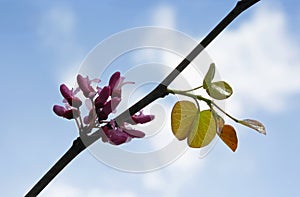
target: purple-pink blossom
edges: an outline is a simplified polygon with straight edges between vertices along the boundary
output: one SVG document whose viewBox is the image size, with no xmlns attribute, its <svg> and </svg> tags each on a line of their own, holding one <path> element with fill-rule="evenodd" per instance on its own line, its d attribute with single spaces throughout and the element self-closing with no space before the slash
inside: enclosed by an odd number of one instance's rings
<svg viewBox="0 0 300 197">
<path fill-rule="evenodd" d="M 142 113 L 144 112 L 140 111 L 139 114 L 136 114 L 132 115 L 132 119 L 134 123 L 139 124 L 139 123 L 142 124 L 149 122 L 154 119 L 154 115 L 146 115 Z"/>
<path fill-rule="evenodd" d="M 85 97 L 88 98 L 92 98 L 96 95 L 96 91 L 94 89 L 91 85 L 91 83 L 95 80 L 90 80 L 88 76 L 84 78 L 82 75 L 78 74 L 77 77 L 77 82 Z"/>
<path fill-rule="evenodd" d="M 145 133 L 141 131 L 132 129 L 130 128 L 126 128 L 126 126 L 124 125 L 119 127 L 114 124 L 116 123 L 112 120 L 109 124 L 102 127 L 102 129 L 105 135 L 108 142 L 115 145 L 119 145 L 129 141 L 133 138 L 141 138 L 145 136 Z"/>
<path fill-rule="evenodd" d="M 54 110 L 55 114 L 59 116 L 70 120 L 71 119 L 77 118 L 79 116 L 80 112 L 76 109 L 72 108 L 74 109 L 66 109 L 65 107 L 57 105 L 54 105 L 53 108 L 53 112 Z"/>
<path fill-rule="evenodd" d="M 142 124 L 146 123 L 154 119 L 154 115 L 145 115 L 142 111 L 137 114 L 132 115 L 132 119 L 127 121 L 116 124 L 114 119 L 109 120 L 109 116 L 116 111 L 117 107 L 121 101 L 121 88 L 126 84 L 133 84 L 133 82 L 124 82 L 125 78 L 117 70 L 110 78 L 107 86 L 99 87 L 93 87 L 92 82 L 100 83 L 99 79 L 90 80 L 88 76 L 84 77 L 79 74 L 77 77 L 78 88 L 74 90 L 70 89 L 63 83 L 60 87 L 60 92 L 64 98 L 65 106 L 54 105 L 53 110 L 56 115 L 68 119 L 74 119 L 78 125 L 81 135 L 85 133 L 87 134 L 93 131 L 91 130 L 97 128 L 103 142 L 108 142 L 115 145 L 119 145 L 129 141 L 133 138 L 143 138 L 146 134 L 143 132 L 132 128 L 131 125 Z M 80 109 L 82 102 L 79 98 L 74 95 L 80 90 L 86 98 L 85 103 L 89 113 L 82 118 Z"/>
<path fill-rule="evenodd" d="M 126 77 L 121 77 L 120 72 L 115 72 L 111 77 L 109 81 L 109 85 L 111 89 L 111 96 L 113 97 L 117 97 L 121 98 L 121 89 L 123 85 L 128 84 L 134 84 L 134 82 L 124 82 L 125 78 Z"/>
<path fill-rule="evenodd" d="M 74 92 L 68 88 L 65 84 L 62 84 L 60 87 L 60 91 L 65 100 L 67 101 L 69 105 L 74 107 L 78 108 L 82 105 L 82 101 L 77 97 L 75 97 Z"/>
<path fill-rule="evenodd" d="M 106 86 L 103 88 L 99 91 L 98 90 L 98 95 L 99 95 L 95 100 L 95 106 L 96 108 L 100 108 L 103 107 L 110 95 L 110 90 L 111 92 L 110 86 Z"/>
</svg>

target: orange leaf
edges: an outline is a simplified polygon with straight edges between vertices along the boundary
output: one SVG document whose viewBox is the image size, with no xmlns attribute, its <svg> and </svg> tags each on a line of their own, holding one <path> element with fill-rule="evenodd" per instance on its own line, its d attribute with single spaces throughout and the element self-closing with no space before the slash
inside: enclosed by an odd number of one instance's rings
<svg viewBox="0 0 300 197">
<path fill-rule="evenodd" d="M 224 125 L 220 134 L 219 135 L 220 137 L 227 146 L 234 152 L 236 151 L 238 143 L 238 140 L 235 129 L 230 125 Z"/>
</svg>

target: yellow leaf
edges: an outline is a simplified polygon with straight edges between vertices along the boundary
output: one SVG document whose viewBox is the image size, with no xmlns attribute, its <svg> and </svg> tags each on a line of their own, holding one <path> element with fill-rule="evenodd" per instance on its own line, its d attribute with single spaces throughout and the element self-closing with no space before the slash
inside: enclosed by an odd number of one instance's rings
<svg viewBox="0 0 300 197">
<path fill-rule="evenodd" d="M 188 136 L 188 145 L 193 148 L 200 148 L 206 146 L 212 141 L 216 134 L 216 123 L 211 111 L 209 110 L 205 110 L 198 113 L 198 117 L 194 120 L 192 125 L 190 134 Z"/>
<path fill-rule="evenodd" d="M 171 125 L 173 134 L 175 135 L 178 140 L 184 140 L 188 135 L 190 131 L 190 127 L 191 127 L 196 116 L 197 116 L 198 110 L 194 103 L 189 101 L 178 101 L 174 106 L 171 113 Z"/>
<path fill-rule="evenodd" d="M 238 144 L 238 140 L 235 129 L 230 125 L 224 125 L 220 134 L 219 135 L 219 136 L 228 147 L 234 152 L 236 151 Z"/>
</svg>

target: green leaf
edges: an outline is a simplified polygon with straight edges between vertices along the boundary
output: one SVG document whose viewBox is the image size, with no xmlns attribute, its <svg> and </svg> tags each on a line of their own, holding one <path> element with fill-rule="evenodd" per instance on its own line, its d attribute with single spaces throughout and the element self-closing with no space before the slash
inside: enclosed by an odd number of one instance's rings
<svg viewBox="0 0 300 197">
<path fill-rule="evenodd" d="M 260 122 L 256 120 L 248 119 L 243 119 L 245 120 L 241 120 L 237 122 L 243 125 L 253 129 L 257 131 L 262 134 L 266 135 L 266 130 L 264 125 Z"/>
<path fill-rule="evenodd" d="M 190 131 L 192 125 L 198 113 L 198 110 L 194 103 L 189 101 L 178 101 L 174 106 L 171 113 L 171 123 L 172 131 L 175 136 L 178 140 L 184 140 L 188 135 Z"/>
<path fill-rule="evenodd" d="M 203 81 L 203 88 L 206 89 L 207 89 L 207 88 L 211 83 L 215 75 L 215 65 L 213 62 L 212 65 L 211 63 L 207 73 L 206 74 Z"/>
<path fill-rule="evenodd" d="M 209 110 L 205 110 L 198 113 L 198 116 L 194 121 L 192 125 L 190 133 L 188 136 L 188 145 L 193 148 L 200 148 L 206 146 L 212 141 L 216 134 L 216 123 L 213 116 L 211 111 Z"/>
<path fill-rule="evenodd" d="M 208 95 L 215 99 L 220 100 L 226 99 L 232 95 L 233 91 L 229 84 L 223 81 L 218 81 L 210 84 L 206 89 Z"/>
</svg>

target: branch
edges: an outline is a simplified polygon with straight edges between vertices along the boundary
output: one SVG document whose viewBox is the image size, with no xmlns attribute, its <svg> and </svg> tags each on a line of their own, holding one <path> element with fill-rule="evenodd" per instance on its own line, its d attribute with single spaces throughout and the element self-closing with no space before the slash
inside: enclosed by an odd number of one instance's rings
<svg viewBox="0 0 300 197">
<path fill-rule="evenodd" d="M 196 57 L 220 34 L 232 21 L 244 11 L 261 0 L 240 0 L 236 5 L 220 23 L 205 37 L 169 75 L 152 91 L 142 99 L 136 103 L 128 109 L 115 118 L 116 122 L 124 122 L 130 119 L 131 115 L 136 113 L 151 103 L 159 98 L 162 98 L 169 94 L 167 88 L 169 85 L 194 59 Z M 92 144 L 100 138 L 99 132 L 95 132 L 91 136 L 84 138 L 84 144 L 80 136 L 75 140 L 70 148 L 61 158 L 40 180 L 25 196 L 29 197 L 38 195 L 53 179 L 57 174 L 81 152 L 87 147 Z"/>
</svg>

